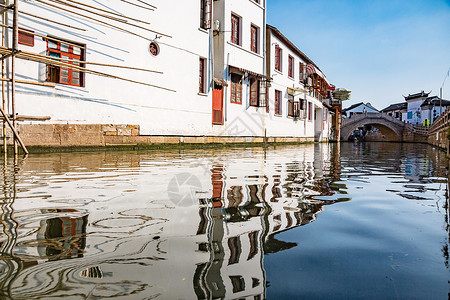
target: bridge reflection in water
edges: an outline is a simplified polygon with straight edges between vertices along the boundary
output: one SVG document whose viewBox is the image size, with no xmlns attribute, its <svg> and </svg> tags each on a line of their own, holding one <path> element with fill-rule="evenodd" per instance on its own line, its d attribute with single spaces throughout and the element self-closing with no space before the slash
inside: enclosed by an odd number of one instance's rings
<svg viewBox="0 0 450 300">
<path fill-rule="evenodd" d="M 28 299 L 40 297 L 123 298 L 150 299 L 159 297 L 170 299 L 192 299 L 241 298 L 266 299 L 267 289 L 264 256 L 297 247 L 297 243 L 279 240 L 275 235 L 315 221 L 326 206 L 341 201 L 348 201 L 345 182 L 341 181 L 341 162 L 339 145 L 325 145 L 286 147 L 266 151 L 258 148 L 251 149 L 152 152 L 133 153 L 127 152 L 113 152 L 78 154 L 50 154 L 28 158 L 19 165 L 4 168 L 3 198 L 1 215 L 4 234 L 0 237 L 0 299 Z M 411 180 L 418 180 L 428 172 L 423 167 L 411 168 L 406 171 Z M 400 167 L 406 161 L 399 161 L 392 168 Z"/>
</svg>

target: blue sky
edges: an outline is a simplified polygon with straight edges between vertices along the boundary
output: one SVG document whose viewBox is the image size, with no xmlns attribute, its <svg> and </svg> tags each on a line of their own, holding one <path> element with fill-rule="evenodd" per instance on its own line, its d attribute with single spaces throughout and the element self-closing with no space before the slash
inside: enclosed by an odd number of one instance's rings
<svg viewBox="0 0 450 300">
<path fill-rule="evenodd" d="M 295 0 L 268 0 L 267 23 L 276 27 L 321 68 L 331 83 L 352 90 L 352 99 L 343 103 L 345 107 L 358 102 L 369 102 L 377 108 L 382 109 L 393 103 L 404 102 L 403 95 L 426 91 L 439 96 L 439 90 L 450 67 L 450 0 L 311 0 L 307 1 Z M 450 99 L 450 78 L 447 78 L 443 91 L 443 99 Z"/>
</svg>

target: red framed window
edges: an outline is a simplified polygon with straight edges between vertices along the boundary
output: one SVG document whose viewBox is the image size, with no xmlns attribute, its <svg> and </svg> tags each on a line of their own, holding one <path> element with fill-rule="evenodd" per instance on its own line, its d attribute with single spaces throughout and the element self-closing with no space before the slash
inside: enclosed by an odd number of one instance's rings
<svg viewBox="0 0 450 300">
<path fill-rule="evenodd" d="M 85 65 L 81 63 L 85 52 L 83 46 L 70 43 L 68 43 L 47 39 L 47 55 L 52 57 L 59 58 L 61 62 L 71 65 L 82 67 Z M 47 77 L 46 81 L 68 85 L 77 86 L 84 86 L 84 73 L 77 69 L 73 69 L 69 67 L 47 65 Z"/>
<path fill-rule="evenodd" d="M 275 115 L 281 115 L 282 113 L 282 92 L 278 90 L 275 90 L 275 104 L 274 102 L 275 110 Z"/>
<path fill-rule="evenodd" d="M 206 62 L 205 64 L 205 59 L 201 58 L 199 60 L 199 93 L 205 93 L 206 89 L 205 84 L 205 68 Z"/>
<path fill-rule="evenodd" d="M 232 27 L 231 34 L 231 42 L 235 44 L 240 45 L 240 18 L 237 16 L 233 14 L 231 16 L 231 23 Z"/>
<path fill-rule="evenodd" d="M 259 31 L 257 27 L 253 25 L 251 25 L 251 51 L 257 53 L 258 53 L 258 31 Z"/>
<path fill-rule="evenodd" d="M 275 68 L 276 70 L 281 72 L 282 70 L 282 49 L 278 46 L 280 45 L 275 45 Z"/>
<path fill-rule="evenodd" d="M 290 95 L 288 95 L 288 115 L 289 117 L 293 117 L 295 116 L 294 103 L 294 96 Z"/>
<path fill-rule="evenodd" d="M 312 121 L 312 103 L 310 102 L 308 102 L 308 121 Z"/>
<path fill-rule="evenodd" d="M 231 103 L 242 104 L 242 76 L 237 74 L 232 73 L 231 76 Z"/>
<path fill-rule="evenodd" d="M 303 82 L 305 80 L 306 76 L 306 66 L 302 63 L 300 61 L 299 66 L 299 80 Z"/>
<path fill-rule="evenodd" d="M 34 31 L 26 29 L 20 28 L 19 27 L 18 38 L 18 43 L 21 44 L 29 46 L 34 47 Z"/>
<path fill-rule="evenodd" d="M 293 57 L 289 55 L 288 60 L 288 76 L 292 78 L 294 78 L 294 59 Z"/>
<path fill-rule="evenodd" d="M 200 0 L 200 27 L 204 29 L 210 29 L 211 27 L 211 0 Z"/>
<path fill-rule="evenodd" d="M 251 78 L 250 81 L 250 106 L 253 106 L 258 107 L 259 105 L 258 101 L 259 99 L 259 81 L 255 78 Z"/>
</svg>

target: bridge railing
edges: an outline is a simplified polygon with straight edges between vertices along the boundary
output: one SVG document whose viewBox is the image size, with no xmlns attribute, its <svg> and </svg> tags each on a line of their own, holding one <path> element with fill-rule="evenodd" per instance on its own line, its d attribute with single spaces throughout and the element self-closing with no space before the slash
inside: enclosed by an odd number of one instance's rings
<svg viewBox="0 0 450 300">
<path fill-rule="evenodd" d="M 430 130 L 426 127 L 412 124 L 408 123 L 405 123 L 405 128 L 411 132 L 423 135 L 428 135 L 429 131 Z"/>
<path fill-rule="evenodd" d="M 354 115 L 350 118 L 346 119 L 343 120 L 342 126 L 348 126 L 361 120 L 366 119 L 384 119 L 397 125 L 403 127 L 405 127 L 408 131 L 422 135 L 428 135 L 429 131 L 430 130 L 426 127 L 419 125 L 415 125 L 408 123 L 403 122 L 389 115 L 382 113 L 363 113 L 361 114 Z"/>
<path fill-rule="evenodd" d="M 393 117 L 383 113 L 361 113 L 363 114 L 358 114 L 354 115 L 350 118 L 344 119 L 342 125 L 343 126 L 345 126 L 359 121 L 363 119 L 369 118 L 374 119 L 384 119 L 397 124 L 400 126 L 404 126 L 403 122 Z"/>
<path fill-rule="evenodd" d="M 436 119 L 430 127 L 430 133 L 435 133 L 450 126 L 450 109 L 449 107 L 446 111 L 437 118 Z"/>
</svg>

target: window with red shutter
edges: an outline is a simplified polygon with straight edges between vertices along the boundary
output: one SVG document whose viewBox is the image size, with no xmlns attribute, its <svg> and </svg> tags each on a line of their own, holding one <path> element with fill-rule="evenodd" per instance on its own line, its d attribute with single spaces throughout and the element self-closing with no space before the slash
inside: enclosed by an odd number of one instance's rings
<svg viewBox="0 0 450 300">
<path fill-rule="evenodd" d="M 251 28 L 251 51 L 257 53 L 258 53 L 258 28 L 256 26 L 252 25 Z"/>
<path fill-rule="evenodd" d="M 276 90 L 275 93 L 275 104 L 274 102 L 275 110 L 275 115 L 281 115 L 282 113 L 282 102 L 281 98 L 282 96 L 282 92 L 278 90 Z"/>
<path fill-rule="evenodd" d="M 204 29 L 210 29 L 211 27 L 211 0 L 200 0 L 200 27 Z"/>
<path fill-rule="evenodd" d="M 292 78 L 294 78 L 294 58 L 291 56 L 289 56 L 288 59 L 288 76 Z"/>
<path fill-rule="evenodd" d="M 282 61 L 282 51 L 279 45 L 275 45 L 275 68 L 276 70 L 281 72 L 282 70 L 281 59 Z"/>
<path fill-rule="evenodd" d="M 84 46 L 74 44 L 70 42 L 63 42 L 47 39 L 47 55 L 53 57 L 58 61 L 77 67 L 85 67 L 81 62 L 84 57 Z M 84 73 L 75 68 L 49 65 L 47 65 L 47 79 L 46 81 L 75 86 L 84 86 Z"/>
<path fill-rule="evenodd" d="M 21 44 L 29 46 L 34 47 L 34 31 L 29 30 L 27 29 L 19 28 L 18 41 L 19 44 Z"/>
<path fill-rule="evenodd" d="M 231 101 L 232 103 L 241 104 L 242 102 L 242 76 L 237 74 L 232 73 L 231 76 Z"/>
<path fill-rule="evenodd" d="M 250 78 L 250 106 L 254 106 L 257 107 L 258 105 L 258 100 L 259 86 L 259 82 L 256 78 L 252 78 L 251 80 Z"/>
<path fill-rule="evenodd" d="M 294 109 L 294 97 L 291 95 L 289 95 L 288 98 L 288 115 L 289 117 L 293 117 L 295 116 Z"/>
<path fill-rule="evenodd" d="M 200 57 L 199 64 L 199 93 L 205 93 L 206 88 L 205 87 L 205 59 L 201 58 Z"/>
<path fill-rule="evenodd" d="M 231 34 L 231 42 L 235 44 L 240 45 L 240 18 L 237 16 L 233 14 L 231 16 L 231 23 L 232 27 Z"/>
<path fill-rule="evenodd" d="M 300 62 L 299 65 L 299 79 L 302 83 L 304 80 L 304 78 L 306 74 L 305 73 L 305 69 L 304 64 Z"/>
<path fill-rule="evenodd" d="M 308 121 L 312 121 L 312 103 L 310 102 L 308 102 Z"/>
</svg>

